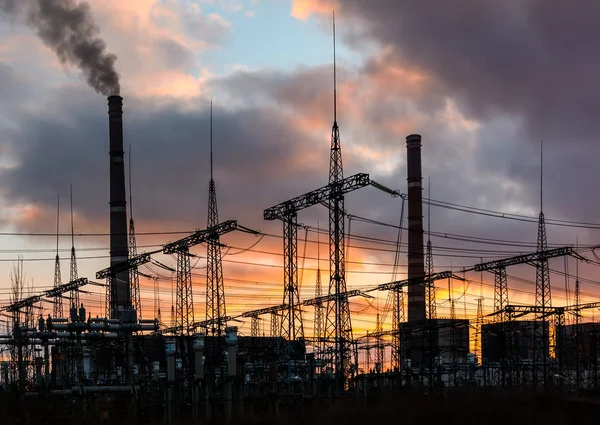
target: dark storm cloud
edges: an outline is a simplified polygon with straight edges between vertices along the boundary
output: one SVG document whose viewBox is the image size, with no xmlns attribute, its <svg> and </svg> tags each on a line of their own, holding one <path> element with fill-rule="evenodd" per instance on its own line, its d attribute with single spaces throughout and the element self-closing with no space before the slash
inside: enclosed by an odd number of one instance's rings
<svg viewBox="0 0 600 425">
<path fill-rule="evenodd" d="M 18 166 L 4 171 L 2 178 L 2 190 L 11 202 L 36 204 L 51 211 L 57 192 L 64 193 L 70 181 L 74 184 L 77 212 L 92 220 L 104 222 L 107 218 L 108 199 L 108 120 L 106 103 L 79 90 L 68 89 L 56 96 L 48 103 L 59 107 L 42 114 L 22 114 L 19 125 L 20 131 L 11 141 L 17 148 Z M 125 141 L 132 144 L 134 215 L 142 223 L 147 220 L 177 223 L 180 230 L 204 226 L 209 175 L 208 162 L 209 119 L 207 102 L 203 102 L 200 110 L 183 112 L 174 104 L 154 108 L 132 97 L 124 99 L 124 121 Z M 231 111 L 214 106 L 214 155 L 216 167 L 215 176 L 222 219 L 234 218 L 262 225 L 262 209 L 285 200 L 291 191 L 301 193 L 322 184 L 313 171 L 319 165 L 302 163 L 299 158 L 312 148 L 311 141 L 286 124 L 285 120 L 277 119 L 278 113 L 275 109 L 246 109 Z"/>
<path fill-rule="evenodd" d="M 450 95 L 459 98 L 470 116 L 486 120 L 500 112 L 522 118 L 532 140 L 555 138 L 564 140 L 576 138 L 581 142 L 593 143 L 597 136 L 597 119 L 600 103 L 596 88 L 600 65 L 596 52 L 600 29 L 596 21 L 600 13 L 600 3 L 594 0 L 584 0 L 574 3 L 567 0 L 527 0 L 491 1 L 469 0 L 439 1 L 435 0 L 413 1 L 379 0 L 375 4 L 358 0 L 344 0 L 341 5 L 342 12 L 361 20 L 364 31 L 362 35 L 393 47 L 402 60 L 420 67 L 434 74 L 443 84 Z"/>
</svg>

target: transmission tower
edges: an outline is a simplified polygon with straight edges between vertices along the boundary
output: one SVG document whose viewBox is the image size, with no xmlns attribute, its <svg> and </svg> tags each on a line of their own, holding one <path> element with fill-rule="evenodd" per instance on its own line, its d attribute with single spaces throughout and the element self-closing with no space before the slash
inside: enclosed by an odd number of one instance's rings
<svg viewBox="0 0 600 425">
<path fill-rule="evenodd" d="M 208 324 L 207 335 L 219 338 L 224 335 L 224 330 L 227 325 L 225 320 L 226 312 L 225 296 L 222 265 L 222 258 L 220 237 L 217 235 L 207 240 L 207 278 L 206 301 L 206 320 Z M 210 174 L 207 228 L 211 228 L 219 224 L 216 192 L 216 188 L 213 176 L 213 121 L 212 100 L 211 100 L 210 123 Z"/>
<path fill-rule="evenodd" d="M 322 344 L 321 339 L 324 337 L 323 332 L 324 325 L 323 320 L 324 319 L 323 312 L 323 304 L 319 302 L 315 304 L 314 317 L 314 335 L 317 340 L 315 347 L 316 347 L 317 355 L 321 356 L 321 348 Z M 315 298 L 318 299 L 322 296 L 322 280 L 320 266 L 320 225 L 317 228 L 317 249 L 318 253 L 317 260 L 316 282 L 315 289 Z"/>
<path fill-rule="evenodd" d="M 505 311 L 506 306 L 509 304 L 508 295 L 506 267 L 500 267 L 493 270 L 494 276 L 494 312 L 501 312 L 495 316 L 498 322 L 503 323 L 507 321 L 507 315 Z"/>
<path fill-rule="evenodd" d="M 401 337 L 401 327 L 405 320 L 404 297 L 404 292 L 403 287 L 390 291 L 388 297 L 391 297 L 392 307 L 392 339 L 391 362 L 392 369 L 399 371 L 401 368 L 401 362 L 404 362 L 406 359 L 403 341 L 405 339 Z M 400 251 L 402 239 L 402 233 L 405 201 L 403 197 L 401 207 L 400 221 L 398 229 L 396 250 L 392 277 L 392 281 L 396 281 L 400 258 Z"/>
<path fill-rule="evenodd" d="M 192 287 L 192 282 L 189 247 L 183 247 L 177 251 L 176 301 L 175 314 L 175 327 L 184 334 L 189 334 L 191 326 L 194 322 L 194 313 Z"/>
<path fill-rule="evenodd" d="M 575 297 L 575 321 L 576 343 L 576 387 L 578 390 L 581 386 L 581 377 L 582 359 L 581 334 L 582 330 L 580 308 L 579 308 L 581 300 L 580 299 L 579 265 L 579 260 L 577 260 L 576 267 Z"/>
<path fill-rule="evenodd" d="M 476 325 L 474 345 L 474 352 L 480 361 L 482 356 L 481 349 L 481 340 L 483 320 L 483 298 L 477 298 L 477 308 Z"/>
<path fill-rule="evenodd" d="M 72 185 L 70 185 L 70 201 L 71 231 L 72 243 L 70 265 L 70 282 L 77 280 L 78 276 L 76 254 L 74 243 L 74 230 L 73 207 L 73 200 Z M 78 289 L 74 289 L 71 293 L 71 301 L 74 306 L 78 307 L 80 302 Z"/>
<path fill-rule="evenodd" d="M 259 323 L 260 319 L 259 319 L 258 315 L 254 315 L 252 316 L 251 317 L 251 337 L 255 338 L 259 336 Z"/>
<path fill-rule="evenodd" d="M 535 326 L 534 363 L 534 385 L 539 384 L 545 387 L 547 382 L 547 377 L 549 341 L 549 324 L 545 310 L 552 306 L 548 259 L 541 254 L 541 252 L 547 250 L 547 239 L 545 221 L 543 210 L 543 141 L 541 144 L 541 161 L 540 184 L 540 212 L 538 224 L 537 251 L 540 255 L 536 265 L 536 293 L 535 306 L 541 308 L 542 312 L 538 315 Z"/>
<path fill-rule="evenodd" d="M 452 290 L 452 279 L 449 275 L 448 280 L 448 290 L 449 294 L 450 310 L 450 317 L 452 320 L 456 320 L 455 303 Z"/>
<path fill-rule="evenodd" d="M 326 338 L 334 341 L 334 349 L 332 353 L 332 362 L 334 369 L 336 390 L 341 392 L 346 389 L 351 372 L 351 367 L 353 356 L 353 340 L 351 320 L 348 299 L 343 295 L 346 291 L 344 247 L 344 197 L 340 183 L 343 179 L 343 165 L 339 130 L 337 119 L 336 61 L 335 56 L 335 18 L 333 14 L 333 30 L 334 70 L 333 75 L 334 91 L 333 95 L 334 113 L 334 120 L 332 129 L 329 179 L 329 184 L 332 190 L 329 202 L 329 232 L 330 254 L 330 281 L 328 295 L 334 295 L 333 300 L 328 302 L 326 317 Z"/>
<path fill-rule="evenodd" d="M 54 275 L 54 288 L 58 287 L 62 284 L 61 279 L 61 275 L 59 253 L 59 222 L 60 202 L 60 198 L 58 195 L 57 200 L 57 209 L 56 246 L 56 253 Z M 59 318 L 63 317 L 63 308 L 62 297 L 63 296 L 59 295 L 54 298 L 53 313 L 53 318 Z"/>
<path fill-rule="evenodd" d="M 431 190 L 430 180 L 429 178 L 428 201 L 428 238 L 426 252 L 426 259 L 425 272 L 426 276 L 430 276 L 434 274 L 434 269 L 432 247 L 430 236 L 431 220 L 430 198 Z M 426 317 L 429 319 L 436 319 L 436 314 L 435 285 L 433 281 L 429 280 L 426 284 Z"/>
<path fill-rule="evenodd" d="M 271 324 L 270 335 L 272 337 L 280 337 L 279 333 L 280 329 L 279 324 L 279 316 L 277 312 L 271 312 L 270 319 L 270 326 Z"/>
<path fill-rule="evenodd" d="M 223 355 L 225 342 L 224 337 L 224 330 L 227 325 L 226 318 L 226 308 L 220 237 L 217 234 L 207 240 L 207 277 L 206 300 L 206 315 L 208 342 L 208 350 L 211 366 L 208 372 L 208 380 L 209 390 L 214 396 L 222 391 L 222 380 L 225 374 L 225 359 Z M 219 224 L 215 181 L 213 175 L 213 108 L 211 99 L 210 120 L 210 173 L 207 228 L 213 228 Z M 258 336 L 258 317 L 252 317 L 251 335 Z"/>
<path fill-rule="evenodd" d="M 131 144 L 129 147 L 129 162 L 128 166 L 129 178 L 130 215 L 129 226 L 129 258 L 134 258 L 137 256 L 136 239 L 135 229 L 133 216 L 132 199 L 132 188 L 131 155 Z M 130 274 L 130 278 L 132 307 L 136 310 L 138 315 L 141 316 L 142 312 L 139 278 L 138 270 L 137 266 L 131 268 L 129 272 Z"/>
<path fill-rule="evenodd" d="M 288 340 L 294 340 L 304 337 L 303 325 L 300 306 L 298 276 L 298 271 L 297 230 L 298 226 L 296 213 L 292 213 L 283 218 L 284 248 L 284 288 L 283 303 L 288 307 L 282 311 L 281 324 L 281 336 Z"/>
</svg>

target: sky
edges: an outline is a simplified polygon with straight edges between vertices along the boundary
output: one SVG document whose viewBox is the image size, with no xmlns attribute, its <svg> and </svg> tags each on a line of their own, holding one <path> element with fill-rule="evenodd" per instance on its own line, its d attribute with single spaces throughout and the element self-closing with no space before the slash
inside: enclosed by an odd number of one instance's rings
<svg viewBox="0 0 600 425">
<path fill-rule="evenodd" d="M 264 232 L 263 238 L 235 233 L 222 238 L 227 311 L 231 314 L 282 303 L 283 287 L 281 223 L 262 220 L 263 209 L 326 184 L 333 113 L 331 12 L 335 9 L 337 34 L 338 112 L 345 176 L 364 171 L 390 188 L 406 192 L 406 135 L 422 134 L 425 196 L 430 178 L 433 200 L 504 213 L 502 217 L 433 206 L 430 213 L 435 270 L 459 270 L 479 262 L 535 251 L 540 200 L 540 140 L 544 140 L 543 209 L 547 219 L 548 243 L 552 246 L 579 244 L 590 264 L 558 259 L 550 261 L 553 305 L 571 304 L 578 265 L 583 302 L 598 301 L 597 260 L 589 247 L 598 243 L 599 213 L 597 167 L 600 147 L 595 141 L 599 130 L 597 82 L 600 64 L 596 54 L 598 2 L 581 0 L 575 8 L 566 0 L 448 1 L 342 0 L 89 0 L 89 11 L 117 71 L 124 103 L 126 162 L 131 148 L 132 194 L 139 250 L 149 250 L 206 225 L 209 171 L 209 103 L 213 98 L 215 175 L 220 220 L 236 219 L 244 226 Z M 57 200 L 60 195 L 60 248 L 63 282 L 69 273 L 69 184 L 73 185 L 74 223 L 79 275 L 93 279 L 95 271 L 108 266 L 108 127 L 106 98 L 89 86 L 80 68 L 60 58 L 28 25 L 22 14 L 0 14 L 0 301 L 8 303 L 11 267 L 20 255 L 34 294 L 53 285 Z M 402 201 L 369 187 L 348 195 L 345 207 L 350 215 L 349 290 L 391 281 Z M 311 227 L 309 232 L 299 231 L 302 300 L 314 296 L 316 267 L 321 267 L 325 293 L 328 285 L 327 212 L 320 206 L 302 212 L 298 220 Z M 467 282 L 438 282 L 438 315 L 448 317 L 451 292 L 459 316 L 473 317 L 480 296 L 487 314 L 493 310 L 493 275 L 470 274 Z M 141 271 L 158 279 L 141 279 L 144 316 L 153 316 L 160 305 L 163 321 L 170 321 L 173 278 L 171 272 L 153 267 Z M 378 310 L 384 316 L 386 292 L 373 298 L 350 301 L 356 335 L 374 329 Z M 535 269 L 526 265 L 509 269 L 510 302 L 533 304 Z M 205 247 L 199 246 L 193 264 L 196 319 L 203 319 L 206 275 Z M 101 314 L 103 291 L 93 286 L 82 298 L 92 313 Z M 405 233 L 398 277 L 406 276 Z M 304 311 L 306 333 L 311 333 L 313 311 Z M 249 323 L 239 321 L 240 333 L 250 333 Z M 175 265 L 171 257 L 158 257 L 166 264 Z M 53 0 L 65 4 L 78 4 L 76 0 Z M 268 334 L 268 317 L 261 324 Z M 316 227 L 323 231 L 318 245 Z"/>
</svg>

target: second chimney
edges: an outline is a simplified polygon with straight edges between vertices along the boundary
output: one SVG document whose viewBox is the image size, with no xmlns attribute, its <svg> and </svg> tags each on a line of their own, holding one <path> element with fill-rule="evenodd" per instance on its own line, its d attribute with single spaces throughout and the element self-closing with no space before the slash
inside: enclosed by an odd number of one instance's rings
<svg viewBox="0 0 600 425">
<path fill-rule="evenodd" d="M 407 151 L 408 200 L 408 279 L 415 278 L 424 277 L 423 217 L 422 210 L 422 181 L 421 158 L 421 136 L 417 134 L 413 134 L 406 137 Z M 408 322 L 423 320 L 426 318 L 425 299 L 425 284 L 413 285 L 408 287 Z"/>
</svg>

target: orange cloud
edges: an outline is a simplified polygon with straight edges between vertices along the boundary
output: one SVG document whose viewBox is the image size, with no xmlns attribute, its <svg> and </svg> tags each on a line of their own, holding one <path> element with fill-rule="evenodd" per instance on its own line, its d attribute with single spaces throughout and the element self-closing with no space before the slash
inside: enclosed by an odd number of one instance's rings
<svg viewBox="0 0 600 425">
<path fill-rule="evenodd" d="M 329 13 L 333 10 L 338 6 L 338 2 L 334 0 L 294 0 L 292 6 L 291 16 L 292 16 L 300 20 L 306 20 L 310 15 L 315 14 L 325 14 Z"/>
</svg>

